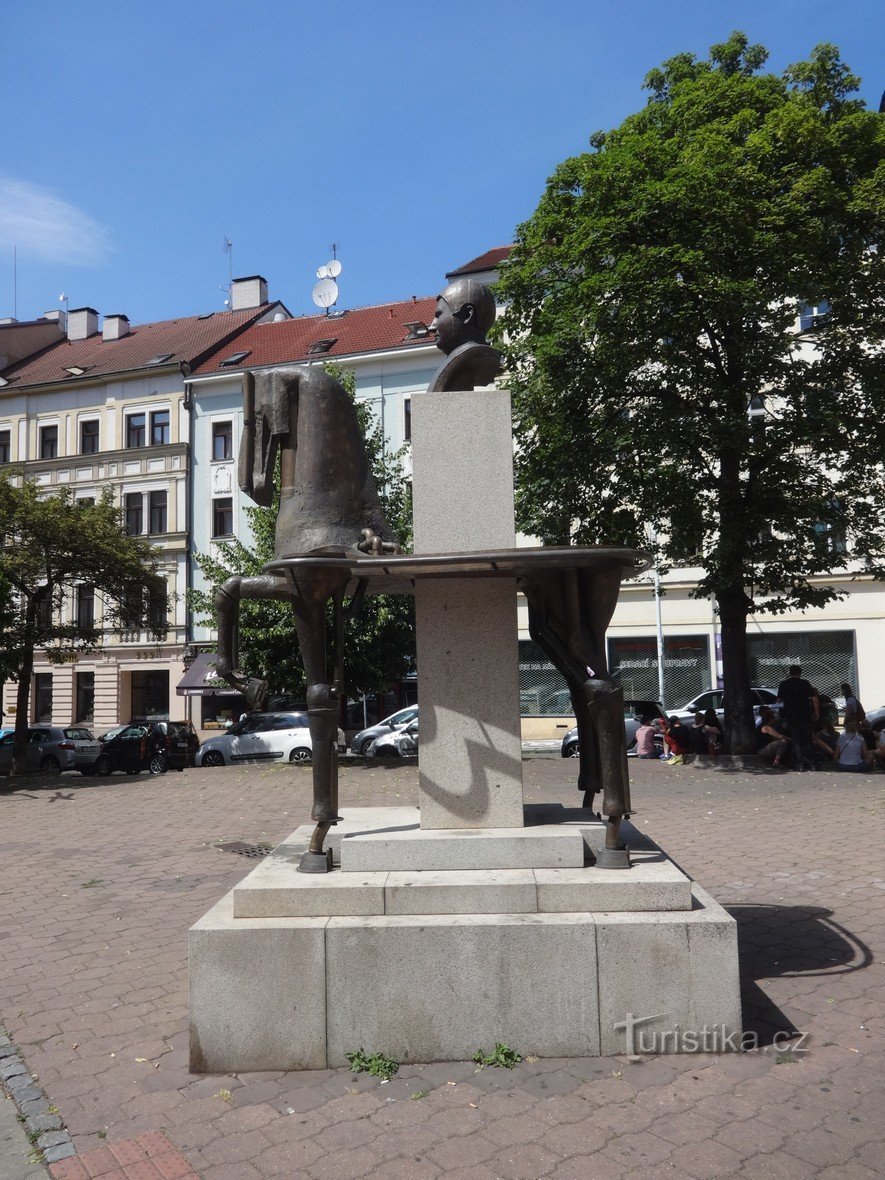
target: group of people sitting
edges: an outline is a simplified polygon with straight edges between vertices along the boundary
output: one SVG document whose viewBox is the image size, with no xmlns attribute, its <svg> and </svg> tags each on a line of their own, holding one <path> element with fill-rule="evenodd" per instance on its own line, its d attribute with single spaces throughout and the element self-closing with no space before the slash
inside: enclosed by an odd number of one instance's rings
<svg viewBox="0 0 885 1180">
<path fill-rule="evenodd" d="M 757 721 L 757 753 L 776 769 L 804 770 L 825 768 L 851 772 L 868 772 L 885 766 L 885 727 L 876 735 L 867 722 L 865 712 L 849 684 L 843 683 L 840 690 L 845 699 L 844 730 L 840 733 L 835 726 L 838 716 L 834 705 L 831 711 L 824 708 L 820 694 L 801 674 L 801 667 L 795 664 L 777 690 L 782 711 L 762 706 Z M 716 755 L 725 749 L 721 722 L 712 708 L 704 712 L 697 712 L 691 725 L 684 724 L 676 715 L 667 719 L 642 717 L 636 736 L 637 756 L 643 759 L 664 759 L 668 765 L 681 764 L 687 755 Z M 662 736 L 666 753 L 660 754 L 655 741 L 657 735 Z"/>
<path fill-rule="evenodd" d="M 832 769 L 845 772 L 867 773 L 885 765 L 885 727 L 876 735 L 867 721 L 865 711 L 849 684 L 843 683 L 840 687 L 845 703 L 843 732 L 838 733 L 832 717 L 821 707 L 820 695 L 801 676 L 801 669 L 797 666 L 790 669 L 790 677 L 779 688 L 778 695 L 784 702 L 783 714 L 779 715 L 769 708 L 762 708 L 757 727 L 758 753 L 775 768 L 802 770 Z"/>
<path fill-rule="evenodd" d="M 691 726 L 686 725 L 673 715 L 665 722 L 662 718 L 652 719 L 643 716 L 636 734 L 637 756 L 644 759 L 658 759 L 662 757 L 655 744 L 655 735 L 662 735 L 666 753 L 663 757 L 669 765 L 681 764 L 687 754 L 716 755 L 723 750 L 724 742 L 722 727 L 714 709 L 696 712 Z"/>
</svg>

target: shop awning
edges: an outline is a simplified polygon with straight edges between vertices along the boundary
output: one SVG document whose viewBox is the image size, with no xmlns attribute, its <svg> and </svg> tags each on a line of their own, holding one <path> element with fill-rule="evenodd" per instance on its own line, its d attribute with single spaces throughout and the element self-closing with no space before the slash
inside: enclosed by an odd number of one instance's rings
<svg viewBox="0 0 885 1180">
<path fill-rule="evenodd" d="M 215 667 L 216 652 L 204 652 L 199 654 L 183 676 L 176 689 L 177 695 L 190 696 L 216 695 L 221 696 L 239 696 L 240 694 L 217 675 Z"/>
</svg>

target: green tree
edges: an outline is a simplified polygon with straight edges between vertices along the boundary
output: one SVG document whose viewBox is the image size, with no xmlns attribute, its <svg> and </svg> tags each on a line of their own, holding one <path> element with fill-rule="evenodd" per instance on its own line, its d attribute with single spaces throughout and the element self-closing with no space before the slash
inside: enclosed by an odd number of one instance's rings
<svg viewBox="0 0 885 1180">
<path fill-rule="evenodd" d="M 18 485 L 14 475 L 0 475 L 0 589 L 5 583 L 11 591 L 0 611 L 0 648 L 4 653 L 2 670 L 18 681 L 12 775 L 24 773 L 29 720 L 29 701 L 35 654 L 40 649 L 52 664 L 72 663 L 78 655 L 101 648 L 110 629 L 148 629 L 159 638 L 165 630 L 166 582 L 157 571 L 156 552 L 142 539 L 126 535 L 121 526 L 120 513 L 109 489 L 98 503 L 77 503 L 66 488 L 48 496 L 26 478 Z M 102 609 L 78 619 L 75 612 L 63 612 L 64 603 L 84 584 L 102 596 Z"/>
<path fill-rule="evenodd" d="M 345 667 L 347 695 L 356 696 L 384 690 L 407 673 L 415 660 L 414 605 L 411 596 L 367 596 L 358 616 L 345 623 Z M 240 664 L 245 674 L 267 680 L 271 693 L 302 695 L 307 685 L 289 603 L 243 600 L 240 605 Z M 227 543 L 218 555 L 196 553 L 195 562 L 210 585 L 210 591 L 190 590 L 188 603 L 201 625 L 216 629 L 214 598 L 217 588 L 232 575 L 256 576 L 275 555 L 275 534 L 280 482 L 277 469 L 274 501 L 270 507 L 247 507 L 252 539 L 250 546 L 237 539 Z M 412 525 L 411 484 L 403 475 L 403 451 L 388 452 L 379 420 L 365 404 L 356 403 L 365 443 L 387 520 L 403 550 L 410 550 Z M 330 363 L 324 367 L 354 396 L 354 374 Z"/>
<path fill-rule="evenodd" d="M 754 747 L 746 636 L 748 616 L 757 609 L 778 612 L 823 604 L 838 594 L 827 578 L 848 570 L 882 575 L 885 520 L 883 379 L 885 174 L 885 120 L 853 96 L 859 83 L 828 44 L 779 76 L 761 71 L 768 52 L 736 32 L 703 60 L 681 53 L 647 75 L 648 104 L 614 130 L 591 137 L 591 150 L 558 166 L 532 218 L 521 226 L 499 289 L 508 309 L 499 325 L 514 395 L 520 528 L 553 542 L 647 544 L 646 525 L 659 535 L 659 559 L 704 567 L 695 597 L 714 597 L 721 623 L 727 735 L 736 752 Z M 817 305 L 822 313 L 809 333 L 796 335 L 800 303 Z"/>
</svg>

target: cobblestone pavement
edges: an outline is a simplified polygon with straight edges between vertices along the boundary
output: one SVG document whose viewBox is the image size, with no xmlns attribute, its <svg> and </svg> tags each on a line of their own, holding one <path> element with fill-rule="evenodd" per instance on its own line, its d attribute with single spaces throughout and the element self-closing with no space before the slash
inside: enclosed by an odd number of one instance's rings
<svg viewBox="0 0 885 1180">
<path fill-rule="evenodd" d="M 740 925 L 746 1028 L 759 1034 L 763 1048 L 743 1054 L 529 1061 L 510 1071 L 462 1063 L 404 1067 L 389 1084 L 341 1070 L 200 1077 L 187 1073 L 186 930 L 255 863 L 214 847 L 222 841 L 279 842 L 308 812 L 309 770 L 297 768 L 224 769 L 95 781 L 71 776 L 31 782 L 0 798 L 0 1021 L 73 1138 L 77 1156 L 51 1165 L 55 1177 L 188 1175 L 187 1166 L 205 1180 L 246 1180 L 262 1176 L 462 1180 L 631 1177 L 872 1178 L 883 1170 L 885 869 L 882 857 L 885 777 L 732 773 L 632 763 L 635 820 L 735 915 Z M 348 804 L 414 803 L 416 768 L 353 765 L 342 773 L 341 797 Z M 573 762 L 541 758 L 524 763 L 528 799 L 573 801 Z M 806 1051 L 778 1052 L 769 1045 L 775 1030 L 807 1032 Z"/>
</svg>

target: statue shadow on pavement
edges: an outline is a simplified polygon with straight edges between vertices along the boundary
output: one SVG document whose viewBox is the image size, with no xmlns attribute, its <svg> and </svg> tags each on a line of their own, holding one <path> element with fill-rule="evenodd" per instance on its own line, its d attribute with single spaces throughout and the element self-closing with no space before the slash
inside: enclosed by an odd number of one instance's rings
<svg viewBox="0 0 885 1180">
<path fill-rule="evenodd" d="M 872 952 L 864 942 L 833 919 L 831 910 L 817 906 L 796 906 L 750 903 L 725 906 L 738 925 L 739 960 L 744 1029 L 757 1035 L 760 1045 L 772 1044 L 775 1033 L 788 1032 L 796 1036 L 800 1032 L 764 990 L 764 981 L 775 978 L 836 977 L 867 968 L 873 961 Z"/>
</svg>

